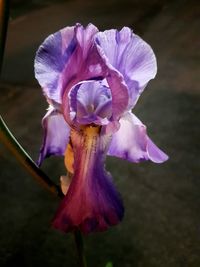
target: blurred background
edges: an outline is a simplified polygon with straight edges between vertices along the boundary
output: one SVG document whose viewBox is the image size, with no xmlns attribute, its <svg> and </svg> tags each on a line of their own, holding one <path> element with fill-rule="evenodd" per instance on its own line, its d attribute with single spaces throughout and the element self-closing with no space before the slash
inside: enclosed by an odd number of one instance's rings
<svg viewBox="0 0 200 267">
<path fill-rule="evenodd" d="M 152 46 L 157 57 L 158 65 L 158 73 L 155 80 L 150 81 L 133 112 L 147 125 L 149 135 L 170 157 L 169 162 L 159 165 L 149 162 L 134 164 L 114 158 L 107 158 L 107 169 L 111 171 L 116 185 L 123 197 L 126 209 L 125 218 L 120 225 L 100 234 L 92 234 L 86 238 L 86 251 L 89 267 L 103 267 L 108 260 L 112 261 L 115 267 L 200 267 L 200 144 L 200 71 L 199 67 L 200 53 L 200 5 L 198 0 L 176 0 L 172 1 L 158 0 L 103 0 L 99 1 L 79 0 L 12 0 L 6 48 L 0 88 L 0 112 L 19 141 L 33 158 L 37 160 L 42 138 L 41 120 L 48 106 L 34 77 L 33 62 L 37 48 L 48 35 L 62 28 L 79 22 L 85 25 L 90 21 L 101 29 L 120 28 L 125 25 L 130 27 Z M 0 143 L 0 267 L 39 266 L 58 267 L 76 267 L 76 253 L 72 234 L 63 234 L 51 228 L 50 223 L 58 205 L 59 201 L 38 185 L 21 167 L 13 156 Z M 58 184 L 60 175 L 65 173 L 62 158 L 49 158 L 41 168 Z"/>
</svg>

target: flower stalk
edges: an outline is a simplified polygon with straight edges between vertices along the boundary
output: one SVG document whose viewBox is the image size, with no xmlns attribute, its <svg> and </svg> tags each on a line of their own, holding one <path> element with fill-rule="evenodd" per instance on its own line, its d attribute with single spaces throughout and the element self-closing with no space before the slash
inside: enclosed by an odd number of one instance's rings
<svg viewBox="0 0 200 267">
<path fill-rule="evenodd" d="M 0 115 L 0 139 L 1 141 L 6 147 L 15 157 L 29 173 L 34 179 L 35 179 L 44 187 L 49 191 L 55 195 L 60 196 L 58 197 L 63 197 L 63 194 L 59 186 L 54 183 L 41 169 L 39 169 L 35 163 L 22 147 L 10 131 L 7 126 L 2 117 Z"/>
<path fill-rule="evenodd" d="M 84 244 L 82 235 L 80 231 L 78 230 L 77 229 L 74 233 L 75 242 L 77 246 L 77 250 L 79 261 L 79 266 L 82 267 L 87 267 L 86 256 L 85 258 L 84 249 Z"/>
</svg>

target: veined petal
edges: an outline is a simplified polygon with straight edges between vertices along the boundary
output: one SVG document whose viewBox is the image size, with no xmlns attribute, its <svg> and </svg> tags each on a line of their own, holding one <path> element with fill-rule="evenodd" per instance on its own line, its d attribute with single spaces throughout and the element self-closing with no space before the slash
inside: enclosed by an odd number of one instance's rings
<svg viewBox="0 0 200 267">
<path fill-rule="evenodd" d="M 122 114 L 127 107 L 128 101 L 128 91 L 121 74 L 106 61 L 104 53 L 99 50 L 94 42 L 95 35 L 97 34 L 98 30 L 94 25 L 90 24 L 85 28 L 82 25 L 78 24 L 73 27 L 67 27 L 49 36 L 38 49 L 35 60 L 35 75 L 43 89 L 45 95 L 50 103 L 62 104 L 64 116 L 68 124 L 71 125 L 71 122 L 69 114 L 70 110 L 68 98 L 68 93 L 72 87 L 82 81 L 91 80 L 106 79 L 110 88 L 112 96 L 112 112 L 113 120 L 117 120 Z"/>
<path fill-rule="evenodd" d="M 112 99 L 112 120 L 117 121 L 126 109 L 128 104 L 128 90 L 123 78 L 122 74 L 111 65 L 108 61 L 100 47 L 94 41 L 96 35 L 98 31 L 90 30 L 94 26 L 90 24 L 85 30 L 83 27 L 77 28 L 78 39 L 80 44 L 78 50 L 77 54 L 74 58 L 75 63 L 70 66 L 70 69 L 65 71 L 63 76 L 66 81 L 66 79 L 70 80 L 67 86 L 64 90 L 63 95 L 63 111 L 66 121 L 72 126 L 72 122 L 70 116 L 70 105 L 68 97 L 69 92 L 73 86 L 77 85 L 80 82 L 91 80 L 106 80 L 106 82 L 111 91 Z M 71 79 L 66 78 L 69 72 L 73 72 L 74 74 Z M 73 71 L 71 70 L 71 66 L 75 70 Z"/>
<path fill-rule="evenodd" d="M 72 88 L 69 93 L 70 109 L 70 113 L 71 117 L 77 124 L 81 125 L 85 125 L 93 123 L 99 125 L 108 124 L 110 118 L 112 114 L 112 103 L 111 92 L 109 88 L 103 84 L 101 80 L 99 81 L 94 81 L 90 80 L 90 81 L 81 82 L 73 87 Z"/>
<path fill-rule="evenodd" d="M 38 161 L 38 165 L 41 165 L 42 161 L 46 158 L 52 155 L 64 155 L 69 139 L 69 132 L 70 130 L 67 124 L 64 119 L 63 115 L 55 109 L 51 108 L 47 113 L 44 118 L 43 117 L 42 123 L 44 130 L 44 137 L 42 146 L 40 150 L 40 153 Z"/>
<path fill-rule="evenodd" d="M 106 172 L 104 168 L 104 162 L 108 145 L 111 137 L 107 135 L 101 136 L 100 133 L 100 127 L 95 127 L 89 126 L 84 128 L 79 132 L 72 130 L 71 135 L 71 142 L 74 154 L 74 174 L 69 188 L 67 194 L 61 203 L 53 222 L 54 227 L 65 232 L 73 231 L 78 228 L 85 233 L 96 231 L 101 231 L 106 230 L 109 226 L 118 224 L 117 223 L 122 219 L 124 211 L 120 196 L 114 187 L 112 183 L 111 175 Z"/>
<path fill-rule="evenodd" d="M 106 77 L 107 83 L 111 91 L 112 97 L 112 115 L 113 121 L 114 121 L 118 120 L 125 110 L 127 110 L 129 98 L 128 89 L 123 76 L 115 67 L 113 67 L 103 50 L 96 39 L 96 45 L 97 49 L 102 61 L 102 65 L 106 70 L 107 68 L 107 73 Z"/>
<path fill-rule="evenodd" d="M 47 37 L 39 48 L 36 54 L 35 63 L 34 65 L 35 69 L 35 76 L 39 83 L 43 89 L 44 93 L 49 99 L 59 103 L 61 103 L 62 83 L 60 77 L 65 68 L 69 63 L 70 59 L 75 52 L 77 45 L 77 41 L 75 37 L 75 26 L 71 27 L 67 27 Z"/>
<path fill-rule="evenodd" d="M 39 82 L 47 98 L 52 100 L 58 103 L 62 103 L 62 95 L 68 86 L 70 87 L 74 84 L 82 80 L 92 78 L 100 75 L 101 69 L 95 57 L 93 50 L 93 36 L 97 33 L 98 29 L 94 25 L 90 24 L 85 28 L 81 24 L 77 24 L 72 27 L 67 27 L 51 35 L 47 38 L 45 40 L 39 48 L 36 54 L 35 63 L 35 77 Z M 87 58 L 90 57 L 90 60 Z"/>
<path fill-rule="evenodd" d="M 118 131 L 114 134 L 109 148 L 108 155 L 119 157 L 128 160 L 132 162 L 140 162 L 146 160 L 150 160 L 156 163 L 160 163 L 166 161 L 169 157 L 163 152 L 151 141 L 146 132 L 146 126 L 142 124 L 140 120 L 132 113 L 128 112 L 119 121 L 121 126 Z"/>
<path fill-rule="evenodd" d="M 138 36 L 133 33 L 128 27 L 124 27 L 121 31 L 115 30 L 109 30 L 102 32 L 97 33 L 95 37 L 98 44 L 104 52 L 110 64 L 122 74 L 127 85 L 129 90 L 129 95 L 130 99 L 128 108 L 133 107 L 137 100 L 140 95 L 149 81 L 155 77 L 157 71 L 157 67 L 156 58 L 151 47 L 143 40 Z"/>
</svg>

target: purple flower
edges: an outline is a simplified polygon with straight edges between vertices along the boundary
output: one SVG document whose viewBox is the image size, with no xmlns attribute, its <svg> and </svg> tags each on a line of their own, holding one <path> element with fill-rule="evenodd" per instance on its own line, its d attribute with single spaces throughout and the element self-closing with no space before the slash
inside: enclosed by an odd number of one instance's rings
<svg viewBox="0 0 200 267">
<path fill-rule="evenodd" d="M 134 162 L 140 162 L 144 160 L 150 160 L 157 163 L 163 162 L 168 159 L 167 155 L 158 148 L 148 137 L 145 126 L 131 111 L 148 82 L 155 77 L 157 69 L 155 56 L 150 46 L 125 26 L 121 31 L 111 29 L 100 33 L 94 25 L 90 24 L 85 28 L 80 23 L 72 27 L 67 27 L 49 36 L 38 49 L 35 61 L 35 75 L 41 86 L 44 94 L 50 105 L 48 112 L 43 119 L 44 137 L 43 143 L 40 153 L 39 166 L 46 157 L 53 155 L 65 155 L 66 168 L 72 173 L 72 178 L 66 195 L 60 205 L 53 222 L 53 226 L 66 232 L 71 231 L 78 228 L 85 233 L 106 230 L 109 226 L 117 224 L 123 217 L 124 210 L 121 197 L 114 187 L 111 176 L 104 168 L 106 155 L 116 156 Z"/>
</svg>

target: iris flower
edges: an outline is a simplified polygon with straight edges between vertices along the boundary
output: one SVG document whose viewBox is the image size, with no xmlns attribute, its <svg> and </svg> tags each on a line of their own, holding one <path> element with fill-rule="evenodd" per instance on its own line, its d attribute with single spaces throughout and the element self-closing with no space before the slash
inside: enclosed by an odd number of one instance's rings
<svg viewBox="0 0 200 267">
<path fill-rule="evenodd" d="M 158 163 L 166 161 L 168 157 L 151 140 L 147 134 L 146 127 L 131 111 L 149 81 L 155 77 L 157 70 L 156 58 L 150 46 L 138 36 L 133 33 L 130 28 L 124 27 L 120 31 L 112 29 L 101 32 L 91 23 L 87 27 L 78 24 L 74 26 L 65 28 L 49 36 L 38 49 L 35 60 L 35 75 L 50 106 L 42 122 L 44 130 L 44 137 L 38 164 L 51 155 L 65 155 L 65 164 L 72 177 L 67 192 L 58 209 L 53 222 L 54 227 L 65 232 L 73 231 L 78 228 L 83 232 L 102 231 L 113 225 L 117 224 L 123 219 L 124 209 L 120 195 L 114 187 L 111 176 L 105 169 L 105 161 L 106 155 L 118 157 L 133 162 L 138 162 L 149 160 Z"/>
</svg>

